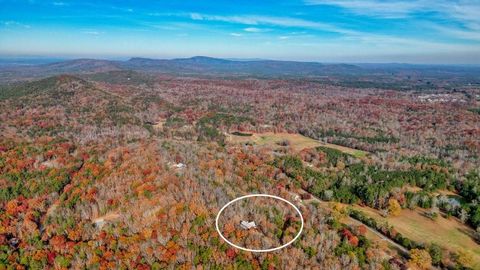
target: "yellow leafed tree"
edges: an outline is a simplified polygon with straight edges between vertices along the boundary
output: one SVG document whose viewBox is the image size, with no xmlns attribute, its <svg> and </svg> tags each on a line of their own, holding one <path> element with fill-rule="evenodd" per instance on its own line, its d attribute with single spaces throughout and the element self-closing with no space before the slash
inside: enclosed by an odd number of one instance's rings
<svg viewBox="0 0 480 270">
<path fill-rule="evenodd" d="M 430 255 L 427 250 L 421 249 L 413 249 L 410 251 L 410 255 L 409 266 L 414 269 L 430 269 L 432 262 L 432 260 Z"/>
<path fill-rule="evenodd" d="M 389 198 L 388 206 L 389 214 L 393 216 L 397 216 L 400 215 L 401 211 L 401 207 L 400 205 L 396 199 L 391 198 L 390 200 Z"/>
</svg>

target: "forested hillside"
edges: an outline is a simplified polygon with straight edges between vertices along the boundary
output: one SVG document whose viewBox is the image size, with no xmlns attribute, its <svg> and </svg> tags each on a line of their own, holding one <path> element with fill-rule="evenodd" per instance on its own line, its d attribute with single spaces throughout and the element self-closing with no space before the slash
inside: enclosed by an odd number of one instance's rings
<svg viewBox="0 0 480 270">
<path fill-rule="evenodd" d="M 0 269 L 364 269 L 402 269 L 411 268 L 479 269 L 480 265 L 480 170 L 480 88 L 455 80 L 455 88 L 438 86 L 445 82 L 435 80 L 429 89 L 418 88 L 411 80 L 397 79 L 405 89 L 385 85 L 357 86 L 348 83 L 306 79 L 191 77 L 121 70 L 109 65 L 89 72 L 75 75 L 61 75 L 28 81 L 3 84 L 0 89 Z M 271 253 L 254 253 L 236 249 L 221 239 L 215 228 L 215 218 L 221 207 L 235 198 L 252 193 L 265 193 L 288 199 L 301 211 L 305 224 L 300 237 L 289 247 Z M 271 247 L 288 242 L 299 229 L 299 217 L 264 200 L 253 205 L 239 206 L 225 216 L 221 231 L 236 243 L 259 247 L 266 243 Z M 418 227 L 438 226 L 455 235 L 445 241 L 415 236 L 415 228 L 405 227 L 397 219 L 412 217 L 419 219 Z M 238 222 L 246 217 L 257 220 L 262 229 L 248 233 L 238 228 Z"/>
</svg>

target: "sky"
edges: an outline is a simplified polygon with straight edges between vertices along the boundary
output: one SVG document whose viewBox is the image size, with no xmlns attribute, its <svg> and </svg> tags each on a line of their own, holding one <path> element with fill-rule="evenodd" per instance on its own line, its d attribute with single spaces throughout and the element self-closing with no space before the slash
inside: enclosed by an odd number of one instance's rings
<svg viewBox="0 0 480 270">
<path fill-rule="evenodd" d="M 189 57 L 199 55 L 226 58 L 254 58 L 326 62 L 401 63 L 446 64 L 480 64 L 480 0 L 268 0 L 207 1 L 203 0 L 109 1 L 45 0 L 0 0 L 0 56 L 42 56 L 49 57 L 126 59 L 130 57 L 170 58 Z"/>
</svg>

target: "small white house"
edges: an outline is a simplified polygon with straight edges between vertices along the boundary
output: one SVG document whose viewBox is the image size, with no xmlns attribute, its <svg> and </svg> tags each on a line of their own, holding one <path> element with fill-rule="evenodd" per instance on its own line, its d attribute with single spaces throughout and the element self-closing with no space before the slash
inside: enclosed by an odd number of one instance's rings
<svg viewBox="0 0 480 270">
<path fill-rule="evenodd" d="M 176 164 L 174 166 L 179 169 L 185 168 L 186 166 L 186 164 L 180 163 Z"/>
<path fill-rule="evenodd" d="M 256 225 L 254 221 L 249 222 L 245 221 L 241 221 L 240 225 L 242 229 L 247 230 L 251 229 L 252 228 L 256 228 Z"/>
<path fill-rule="evenodd" d="M 103 218 L 98 218 L 100 219 L 96 219 L 95 218 L 94 223 L 96 227 L 96 228 L 101 229 L 102 229 L 102 228 L 106 222 Z"/>
<path fill-rule="evenodd" d="M 168 162 L 168 164 L 167 165 L 172 168 L 179 169 L 181 169 L 186 168 L 186 164 L 182 163 L 176 163 Z"/>
</svg>

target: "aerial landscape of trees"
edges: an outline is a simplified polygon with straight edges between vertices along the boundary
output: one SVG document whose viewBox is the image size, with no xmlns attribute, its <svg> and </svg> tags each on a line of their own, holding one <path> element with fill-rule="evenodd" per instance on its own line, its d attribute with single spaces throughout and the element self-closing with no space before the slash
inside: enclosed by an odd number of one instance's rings
<svg viewBox="0 0 480 270">
<path fill-rule="evenodd" d="M 436 91 L 420 89 L 409 81 L 404 81 L 406 89 L 381 85 L 326 82 L 312 79 L 220 78 L 187 77 L 134 72 L 111 72 L 76 75 L 62 75 L 24 82 L 4 83 L 0 91 L 0 269 L 360 269 L 403 269 L 407 267 L 427 269 L 432 265 L 447 269 L 474 269 L 480 265 L 480 255 L 450 248 L 425 238 L 421 241 L 355 207 L 368 209 L 385 217 L 400 218 L 407 210 L 420 211 L 430 223 L 440 217 L 466 227 L 465 236 L 479 242 L 480 220 L 480 116 L 473 108 L 479 108 L 480 89 L 466 83 L 458 87 L 461 92 L 439 87 Z M 271 253 L 252 253 L 238 250 L 224 242 L 215 230 L 215 217 L 222 206 L 237 197 L 252 193 L 265 193 L 279 196 L 293 202 L 304 215 L 305 226 L 300 238 L 287 248 Z M 257 202 L 248 216 L 247 205 L 239 206 L 225 217 L 224 233 L 239 243 L 278 245 L 289 241 L 298 229 L 298 217 L 268 203 Z M 271 143 L 260 135 L 267 134 L 300 134 L 317 143 L 316 147 L 305 147 L 287 136 L 280 142 Z M 261 225 L 249 241 L 244 239 L 248 233 L 238 228 L 239 220 L 250 218 Z M 375 232 L 406 249 L 409 254 L 399 252 L 379 240 Z M 441 102 L 432 97 L 425 98 L 426 93 L 448 95 Z M 240 137 L 248 143 L 235 143 L 234 137 Z"/>
</svg>

